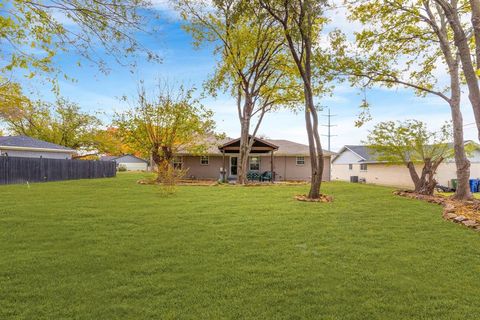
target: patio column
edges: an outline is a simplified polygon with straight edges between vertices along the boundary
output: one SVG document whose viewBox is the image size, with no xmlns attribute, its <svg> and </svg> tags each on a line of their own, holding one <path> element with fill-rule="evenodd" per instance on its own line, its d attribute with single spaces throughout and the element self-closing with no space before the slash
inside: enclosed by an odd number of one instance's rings
<svg viewBox="0 0 480 320">
<path fill-rule="evenodd" d="M 225 160 L 225 150 L 222 150 L 223 160 L 222 177 L 222 182 L 226 183 L 226 170 L 225 165 L 226 167 Z"/>
<path fill-rule="evenodd" d="M 274 150 L 272 150 L 271 153 L 271 168 L 272 184 L 275 179 L 274 166 Z"/>
</svg>

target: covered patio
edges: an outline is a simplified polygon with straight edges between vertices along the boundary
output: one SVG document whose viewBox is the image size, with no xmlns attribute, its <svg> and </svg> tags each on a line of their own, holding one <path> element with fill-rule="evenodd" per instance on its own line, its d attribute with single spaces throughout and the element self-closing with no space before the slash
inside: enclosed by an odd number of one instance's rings
<svg viewBox="0 0 480 320">
<path fill-rule="evenodd" d="M 224 183 L 230 178 L 236 178 L 237 171 L 237 166 L 238 156 L 240 152 L 240 138 L 230 141 L 218 147 L 223 157 L 222 180 Z M 274 163 L 274 152 L 278 150 L 278 146 L 259 138 L 255 138 L 250 152 L 250 156 L 255 155 L 261 155 L 270 154 L 270 178 L 272 182 L 275 180 Z M 249 170 L 247 173 L 247 177 L 250 180 L 255 180 L 249 178 L 249 174 L 251 177 L 255 174 L 260 174 L 259 170 Z M 230 160 L 229 165 L 227 165 L 227 156 Z"/>
</svg>

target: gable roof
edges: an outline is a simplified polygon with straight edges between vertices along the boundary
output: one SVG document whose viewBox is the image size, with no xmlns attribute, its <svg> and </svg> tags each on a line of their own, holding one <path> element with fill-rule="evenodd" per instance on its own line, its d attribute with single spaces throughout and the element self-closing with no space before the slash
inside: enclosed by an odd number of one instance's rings
<svg viewBox="0 0 480 320">
<path fill-rule="evenodd" d="M 278 150 L 278 146 L 268 141 L 257 137 L 253 138 L 254 141 L 252 146 L 251 153 L 263 153 Z M 227 142 L 223 144 L 218 147 L 222 152 L 231 153 L 235 153 L 239 151 L 241 138 L 237 138 Z M 249 135 L 249 139 L 251 142 L 252 137 L 253 136 Z"/>
<path fill-rule="evenodd" d="M 362 145 L 345 145 L 345 148 L 351 151 L 361 158 L 362 158 L 363 161 L 371 161 L 375 160 L 372 154 L 371 150 L 369 150 L 368 146 Z"/>
<path fill-rule="evenodd" d="M 148 163 L 148 161 L 139 157 L 136 156 L 132 154 L 123 154 L 125 155 L 113 156 L 104 156 L 100 157 L 100 160 L 103 161 L 115 161 L 125 157 L 132 157 L 142 161 L 146 163 Z"/>
<path fill-rule="evenodd" d="M 33 138 L 23 135 L 19 135 L 17 136 L 4 136 L 0 137 L 0 148 L 7 149 L 14 149 L 31 150 L 36 149 L 44 151 L 65 152 L 71 153 L 75 153 L 76 151 L 67 147 L 45 141 Z"/>
</svg>

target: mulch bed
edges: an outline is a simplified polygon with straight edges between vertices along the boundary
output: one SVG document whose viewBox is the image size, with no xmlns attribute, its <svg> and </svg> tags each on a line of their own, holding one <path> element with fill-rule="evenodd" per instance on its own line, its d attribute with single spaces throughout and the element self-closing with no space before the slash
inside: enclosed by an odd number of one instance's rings
<svg viewBox="0 0 480 320">
<path fill-rule="evenodd" d="M 176 186 L 217 186 L 219 183 L 217 181 L 211 180 L 181 180 L 176 183 Z M 149 185 L 161 185 L 161 183 L 159 183 L 154 179 L 142 179 L 137 181 L 138 184 Z"/>
<path fill-rule="evenodd" d="M 333 197 L 328 195 L 321 194 L 319 199 L 312 199 L 307 197 L 307 195 L 296 195 L 294 198 L 299 201 L 310 202 L 315 202 L 326 203 L 333 202 Z"/>
<path fill-rule="evenodd" d="M 412 199 L 416 199 L 444 206 L 443 207 L 443 213 L 442 217 L 446 220 L 461 224 L 480 232 L 480 200 L 476 199 L 465 201 L 459 201 L 452 198 L 438 195 L 428 196 L 419 194 L 409 191 L 400 190 L 394 192 L 394 194 Z"/>
</svg>

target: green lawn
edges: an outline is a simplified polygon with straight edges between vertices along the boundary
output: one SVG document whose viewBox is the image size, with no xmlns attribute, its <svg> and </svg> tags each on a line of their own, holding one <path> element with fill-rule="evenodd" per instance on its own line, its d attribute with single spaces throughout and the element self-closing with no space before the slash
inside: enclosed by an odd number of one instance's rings
<svg viewBox="0 0 480 320">
<path fill-rule="evenodd" d="M 306 192 L 308 186 L 234 187 L 180 187 L 176 195 L 166 198 L 161 196 L 157 186 L 135 184 L 140 175 L 122 173 L 116 178 L 0 187 L 0 319 L 330 319 L 477 319 L 480 315 L 480 234 L 441 219 L 440 206 L 393 196 L 389 188 L 375 186 L 341 183 L 324 184 L 324 192 L 335 196 L 335 202 L 330 204 L 303 203 L 293 200 L 293 195 Z"/>
</svg>

